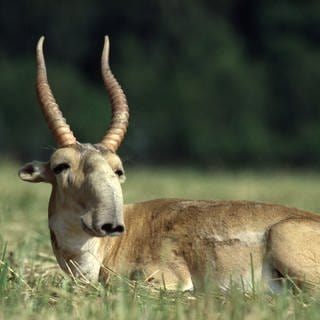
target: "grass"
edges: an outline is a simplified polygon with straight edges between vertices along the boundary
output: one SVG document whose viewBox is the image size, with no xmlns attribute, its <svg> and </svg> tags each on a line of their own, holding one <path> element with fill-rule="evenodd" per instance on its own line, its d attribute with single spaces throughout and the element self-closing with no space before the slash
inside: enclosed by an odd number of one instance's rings
<svg viewBox="0 0 320 320">
<path fill-rule="evenodd" d="M 95 283 L 88 284 L 70 279 L 60 271 L 52 253 L 47 226 L 47 208 L 50 186 L 43 184 L 30 184 L 19 181 L 17 175 L 18 166 L 2 161 L 0 165 L 0 319 L 53 319 L 179 319 L 318 319 L 320 308 L 319 293 L 310 294 L 302 291 L 294 292 L 289 289 L 278 295 L 262 292 L 255 288 L 254 292 L 244 293 L 235 287 L 226 293 L 221 292 L 210 285 L 204 292 L 196 292 L 194 296 L 188 294 L 163 292 L 151 292 L 150 289 L 140 284 L 131 283 L 122 278 L 114 279 L 107 288 Z M 127 170 L 127 181 L 123 188 L 126 202 L 140 201 L 153 198 L 172 197 L 207 199 L 247 199 L 273 202 L 320 212 L 320 174 L 315 172 L 293 172 L 275 171 L 253 172 L 249 171 L 237 172 L 198 171 L 190 169 L 169 169 L 137 168 Z"/>
</svg>

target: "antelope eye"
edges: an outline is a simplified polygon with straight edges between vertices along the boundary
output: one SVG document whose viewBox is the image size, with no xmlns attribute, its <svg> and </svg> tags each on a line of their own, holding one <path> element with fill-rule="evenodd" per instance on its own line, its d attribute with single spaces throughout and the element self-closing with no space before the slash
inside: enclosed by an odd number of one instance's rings
<svg viewBox="0 0 320 320">
<path fill-rule="evenodd" d="M 69 169 L 70 167 L 71 166 L 67 163 L 62 163 L 60 164 L 59 164 L 53 168 L 53 171 L 56 175 L 60 173 L 65 170 Z"/>
<path fill-rule="evenodd" d="M 120 176 L 119 177 L 123 176 L 124 172 L 120 169 L 119 169 L 115 171 L 116 175 Z"/>
</svg>

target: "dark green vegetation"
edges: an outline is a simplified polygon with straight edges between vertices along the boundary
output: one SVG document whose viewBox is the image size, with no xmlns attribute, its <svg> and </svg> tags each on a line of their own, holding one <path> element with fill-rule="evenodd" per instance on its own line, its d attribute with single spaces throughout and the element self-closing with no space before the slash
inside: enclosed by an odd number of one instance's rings
<svg viewBox="0 0 320 320">
<path fill-rule="evenodd" d="M 36 42 L 42 33 L 46 36 L 45 49 L 52 86 L 59 102 L 80 141 L 98 141 L 108 125 L 108 103 L 101 79 L 99 62 L 104 34 L 111 36 L 111 65 L 127 93 L 131 111 L 131 122 L 129 132 L 121 152 L 128 164 L 154 163 L 158 165 L 170 162 L 211 166 L 308 165 L 320 166 L 320 45 L 320 1 L 265 1 L 261 0 L 203 1 L 127 1 L 115 2 L 95 0 L 89 1 L 15 1 L 3 0 L 0 5 L 0 93 L 0 151 L 25 159 L 47 155 L 53 142 L 38 110 L 34 87 L 35 69 L 34 54 Z"/>
<path fill-rule="evenodd" d="M 59 270 L 51 249 L 47 225 L 47 205 L 50 185 L 38 184 L 33 185 L 15 180 L 17 166 L 1 161 L 0 167 L 0 319 L 10 320 L 71 319 L 178 319 L 280 319 L 319 319 L 320 295 L 316 292 L 312 295 L 302 291 L 289 289 L 278 295 L 267 292 L 261 293 L 258 286 L 246 294 L 235 288 L 224 294 L 218 291 L 210 281 L 205 292 L 196 292 L 194 296 L 188 294 L 161 292 L 153 292 L 144 285 L 130 282 L 123 278 L 115 277 L 108 288 L 95 283 L 84 283 L 70 279 Z M 128 168 L 127 173 L 128 179 L 124 186 L 124 191 L 126 202 L 138 201 L 161 197 L 178 197 L 204 199 L 254 199 L 285 204 L 319 212 L 320 208 L 319 188 L 320 182 L 320 175 L 312 173 L 286 172 L 238 172 L 233 173 L 217 172 L 203 172 L 192 170 L 149 169 L 147 168 L 133 169 Z"/>
</svg>

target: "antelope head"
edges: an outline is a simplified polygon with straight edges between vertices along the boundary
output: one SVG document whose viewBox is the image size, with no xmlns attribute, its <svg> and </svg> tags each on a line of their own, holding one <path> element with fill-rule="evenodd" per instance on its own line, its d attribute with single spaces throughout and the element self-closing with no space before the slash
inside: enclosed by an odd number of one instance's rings
<svg viewBox="0 0 320 320">
<path fill-rule="evenodd" d="M 122 163 L 116 152 L 127 130 L 129 114 L 127 101 L 124 93 L 111 71 L 109 65 L 109 41 L 107 36 L 105 39 L 101 62 L 103 80 L 111 102 L 112 112 L 112 122 L 100 143 L 94 144 L 84 144 L 78 142 L 62 114 L 50 88 L 47 78 L 45 62 L 43 54 L 43 45 L 44 37 L 41 37 L 38 43 L 36 52 L 37 56 L 37 78 L 36 83 L 38 99 L 46 121 L 58 145 L 48 162 L 33 161 L 24 165 L 19 172 L 19 176 L 22 180 L 30 182 L 46 182 L 52 184 L 52 190 L 49 205 L 49 223 L 59 223 L 67 221 L 69 226 L 73 226 L 72 232 L 83 232 L 90 236 L 98 237 L 119 235 L 124 231 L 122 190 L 120 184 L 125 178 Z"/>
</svg>

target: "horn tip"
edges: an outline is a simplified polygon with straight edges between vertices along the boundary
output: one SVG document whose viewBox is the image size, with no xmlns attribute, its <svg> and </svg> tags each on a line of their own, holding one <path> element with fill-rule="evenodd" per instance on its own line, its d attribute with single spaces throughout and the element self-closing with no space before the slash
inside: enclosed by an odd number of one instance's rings
<svg viewBox="0 0 320 320">
<path fill-rule="evenodd" d="M 109 47 L 110 49 L 109 42 L 109 37 L 106 35 L 105 34 L 104 40 L 104 44 L 102 54 L 102 68 L 108 67 L 109 61 Z"/>
<path fill-rule="evenodd" d="M 104 40 L 104 51 L 108 54 L 109 54 L 109 50 L 110 44 L 108 35 L 105 35 Z"/>
<path fill-rule="evenodd" d="M 41 36 L 38 41 L 38 43 L 37 47 L 40 48 L 44 45 L 43 44 L 45 37 L 43 36 Z"/>
</svg>

